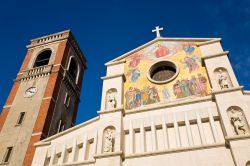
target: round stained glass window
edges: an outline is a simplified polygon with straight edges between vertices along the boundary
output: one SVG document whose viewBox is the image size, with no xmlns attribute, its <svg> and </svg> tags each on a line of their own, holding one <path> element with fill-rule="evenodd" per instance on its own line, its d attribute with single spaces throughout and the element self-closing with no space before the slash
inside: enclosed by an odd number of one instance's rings
<svg viewBox="0 0 250 166">
<path fill-rule="evenodd" d="M 178 74 L 178 69 L 175 63 L 171 61 L 161 61 L 153 64 L 150 68 L 148 72 L 148 78 L 151 82 L 160 84 L 162 83 L 166 83 L 173 80 Z"/>
</svg>

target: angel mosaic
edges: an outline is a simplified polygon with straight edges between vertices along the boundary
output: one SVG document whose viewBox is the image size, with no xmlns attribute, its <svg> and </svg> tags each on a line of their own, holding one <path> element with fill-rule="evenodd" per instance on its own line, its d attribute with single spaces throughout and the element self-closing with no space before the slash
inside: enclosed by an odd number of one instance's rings
<svg viewBox="0 0 250 166">
<path fill-rule="evenodd" d="M 202 62 L 201 61 L 200 58 L 195 55 L 191 56 L 193 57 L 188 57 L 188 56 L 183 59 L 185 60 L 180 62 L 184 64 L 184 69 L 186 69 L 186 67 L 189 71 L 190 74 L 191 72 L 196 70 L 200 68 L 199 67 L 198 63 Z"/>
<path fill-rule="evenodd" d="M 134 82 L 136 82 L 138 78 L 139 78 L 141 74 L 140 75 L 140 70 L 137 68 L 133 69 L 130 69 L 127 74 L 127 76 L 129 76 L 131 81 Z"/>
<path fill-rule="evenodd" d="M 135 68 L 133 67 L 135 67 L 139 64 L 142 57 L 142 55 L 136 53 L 136 55 L 135 53 L 132 57 L 131 55 L 131 59 L 129 63 L 129 67 Z"/>
<path fill-rule="evenodd" d="M 183 46 L 183 50 L 188 54 L 192 54 L 194 52 L 195 48 L 193 43 L 184 43 Z"/>
</svg>

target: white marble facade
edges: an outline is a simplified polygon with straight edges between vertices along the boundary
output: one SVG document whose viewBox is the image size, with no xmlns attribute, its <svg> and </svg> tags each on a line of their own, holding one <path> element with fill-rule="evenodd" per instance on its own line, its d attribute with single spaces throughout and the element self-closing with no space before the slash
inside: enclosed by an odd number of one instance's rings
<svg viewBox="0 0 250 166">
<path fill-rule="evenodd" d="M 103 87 L 101 107 L 97 117 L 76 126 L 46 139 L 35 144 L 36 148 L 35 154 L 32 165 L 36 166 L 49 165 L 58 165 L 119 166 L 135 166 L 142 165 L 146 166 L 159 165 L 180 166 L 184 165 L 197 166 L 246 166 L 250 161 L 250 134 L 249 130 L 250 114 L 250 91 L 244 91 L 242 86 L 239 86 L 228 58 L 228 52 L 224 52 L 220 43 L 220 39 L 189 39 L 193 41 L 197 40 L 202 41 L 199 45 L 202 55 L 202 63 L 206 68 L 210 83 L 213 89 L 211 95 L 205 97 L 195 98 L 188 98 L 163 104 L 154 104 L 132 110 L 124 110 L 123 95 L 123 84 L 125 80 L 124 73 L 124 60 L 116 59 L 107 63 L 107 75 L 102 77 L 103 83 Z M 157 38 L 148 43 L 153 43 L 159 40 L 170 40 L 166 38 Z M 176 39 L 169 39 L 179 41 L 186 40 L 187 39 Z"/>
</svg>

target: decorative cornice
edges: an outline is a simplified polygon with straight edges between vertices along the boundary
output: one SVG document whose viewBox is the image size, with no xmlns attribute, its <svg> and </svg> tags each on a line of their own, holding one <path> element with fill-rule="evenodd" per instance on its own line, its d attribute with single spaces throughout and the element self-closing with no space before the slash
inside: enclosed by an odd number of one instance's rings
<svg viewBox="0 0 250 166">
<path fill-rule="evenodd" d="M 152 152 L 139 153 L 135 154 L 131 154 L 125 155 L 125 159 L 128 158 L 135 158 L 148 156 L 159 155 L 169 153 L 174 153 L 188 151 L 192 151 L 196 150 L 212 148 L 223 147 L 225 146 L 225 143 L 218 143 L 214 144 L 210 144 L 197 146 L 190 147 L 187 147 L 172 149 L 165 150 Z"/>
<path fill-rule="evenodd" d="M 97 111 L 98 115 L 105 114 L 107 114 L 117 112 L 122 112 L 123 116 L 124 114 L 124 109 L 123 104 L 121 107 L 113 109 L 107 110 L 103 110 Z"/>
<path fill-rule="evenodd" d="M 244 86 L 240 86 L 238 87 L 234 87 L 221 90 L 212 91 L 212 94 L 214 98 L 214 95 L 225 93 L 229 92 L 236 91 L 240 90 L 243 91 Z"/>
<path fill-rule="evenodd" d="M 105 66 L 111 66 L 123 63 L 126 63 L 126 59 L 123 59 L 123 60 L 111 62 L 105 63 Z"/>
<path fill-rule="evenodd" d="M 227 136 L 226 135 L 225 140 L 230 141 L 244 139 L 250 139 L 250 134 L 245 134 L 247 135 L 241 135 Z"/>
<path fill-rule="evenodd" d="M 130 114 L 143 112 L 150 111 L 156 109 L 169 108 L 167 107 L 181 106 L 183 105 L 196 103 L 208 101 L 212 101 L 212 96 L 205 96 L 207 97 L 202 97 L 190 99 L 182 101 L 178 100 L 168 103 L 165 104 L 165 103 L 161 105 L 158 104 L 160 103 L 156 103 L 157 105 L 148 106 L 141 108 L 133 109 L 129 110 L 125 110 L 125 114 Z"/>
<path fill-rule="evenodd" d="M 201 43 L 197 43 L 196 45 L 197 47 L 205 45 L 212 44 L 218 42 L 219 42 L 223 39 L 219 38 L 215 38 L 215 39 L 208 41 L 203 42 Z"/>
<path fill-rule="evenodd" d="M 116 74 L 118 75 L 113 75 L 101 77 L 102 80 L 113 79 L 111 78 L 122 77 L 123 78 L 123 82 L 124 80 L 125 82 L 126 78 L 124 74 Z"/>
<path fill-rule="evenodd" d="M 200 58 L 204 61 L 206 59 L 213 58 L 221 56 L 228 55 L 229 57 L 229 51 L 223 51 L 225 52 L 215 54 L 207 55 Z"/>
<path fill-rule="evenodd" d="M 123 154 L 123 152 L 121 151 L 117 152 L 109 152 L 101 154 L 98 154 L 94 155 L 95 160 L 96 159 L 101 158 L 105 158 L 115 156 L 122 156 Z"/>
<path fill-rule="evenodd" d="M 35 44 L 31 44 L 26 46 L 27 49 L 30 49 L 44 45 L 48 45 L 49 44 L 63 41 L 68 39 L 68 37 L 60 37 L 60 38 L 48 41 L 44 43 Z"/>
</svg>

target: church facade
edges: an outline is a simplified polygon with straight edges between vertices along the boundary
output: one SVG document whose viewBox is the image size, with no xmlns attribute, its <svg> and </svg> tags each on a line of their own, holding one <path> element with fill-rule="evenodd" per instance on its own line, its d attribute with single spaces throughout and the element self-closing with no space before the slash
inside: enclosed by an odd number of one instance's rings
<svg viewBox="0 0 250 166">
<path fill-rule="evenodd" d="M 160 28 L 156 26 L 156 38 L 149 42 L 104 64 L 107 69 L 106 75 L 101 78 L 103 82 L 102 97 L 97 117 L 65 130 L 61 128 L 61 123 L 66 124 L 63 120 L 68 118 L 68 114 L 58 113 L 58 123 L 53 124 L 55 133 L 33 142 L 35 147 L 32 162 L 33 166 L 60 165 L 115 166 L 162 165 L 180 166 L 184 165 L 197 166 L 250 166 L 250 91 L 246 91 L 238 82 L 228 58 L 229 52 L 223 50 L 220 38 L 165 38 L 160 36 Z M 70 72 L 70 61 L 67 57 L 76 56 L 76 63 L 82 73 L 85 67 L 85 59 L 80 60 L 81 52 L 69 52 L 61 60 L 66 62 L 65 73 Z M 64 94 L 58 107 L 58 111 L 66 108 L 59 107 L 71 102 Z M 9 147 L 1 144 L 1 148 L 8 150 L 1 157 L 5 160 Z M 40 51 L 47 49 L 52 42 L 45 42 Z M 78 78 L 80 72 L 71 72 L 71 77 Z M 73 79 L 72 85 L 80 83 Z M 27 98 L 30 100 L 37 95 L 32 95 Z M 14 153 L 10 155 L 10 159 L 15 157 Z M 70 92 L 76 92 L 72 86 Z M 50 61 L 53 69 L 55 63 Z M 73 112 L 77 110 L 76 103 Z M 37 87 L 33 82 L 32 87 Z M 32 94 L 32 89 L 27 92 Z M 38 39 L 43 41 L 43 37 Z M 15 151 L 15 146 L 11 146 Z M 50 75 L 54 72 L 50 71 Z"/>
</svg>

